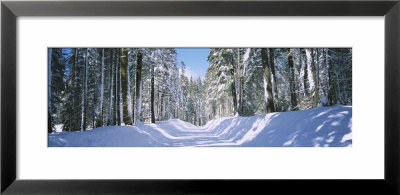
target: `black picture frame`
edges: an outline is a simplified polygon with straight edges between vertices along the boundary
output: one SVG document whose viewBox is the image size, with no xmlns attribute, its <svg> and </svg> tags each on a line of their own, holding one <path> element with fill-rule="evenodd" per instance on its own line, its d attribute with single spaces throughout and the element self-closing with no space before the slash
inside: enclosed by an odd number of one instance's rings
<svg viewBox="0 0 400 195">
<path fill-rule="evenodd" d="M 292 0 L 226 1 L 222 0 L 194 1 L 181 0 L 163 1 L 57 1 L 1 1 L 1 174 L 1 193 L 8 194 L 263 194 L 277 192 L 281 194 L 358 194 L 362 193 L 383 194 L 400 194 L 399 178 L 400 166 L 399 150 L 400 146 L 400 123 L 398 119 L 400 115 L 400 13 L 400 5 L 399 0 L 372 1 L 368 0 L 342 0 L 338 1 L 308 0 Z M 18 16 L 385 16 L 385 141 L 385 170 L 384 179 L 380 180 L 26 180 L 16 179 L 17 150 L 16 146 L 17 82 L 17 75 L 16 54 L 17 50 L 16 37 L 17 30 L 16 21 Z"/>
</svg>

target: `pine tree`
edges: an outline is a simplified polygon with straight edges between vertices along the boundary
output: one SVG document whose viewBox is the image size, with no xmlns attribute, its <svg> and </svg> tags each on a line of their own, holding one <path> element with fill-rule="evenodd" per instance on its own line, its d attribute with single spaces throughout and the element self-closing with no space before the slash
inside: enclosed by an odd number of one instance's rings
<svg viewBox="0 0 400 195">
<path fill-rule="evenodd" d="M 238 104 L 237 102 L 238 108 L 238 115 L 241 116 L 243 115 L 243 91 L 242 87 L 243 83 L 242 82 L 243 76 L 241 58 L 241 51 L 239 47 L 237 50 L 237 63 L 236 67 L 237 71 L 237 75 L 238 91 Z"/>
<path fill-rule="evenodd" d="M 329 79 L 328 97 L 331 105 L 332 105 L 336 104 L 337 100 L 336 94 L 335 77 L 336 77 L 334 73 L 334 67 L 333 60 L 330 59 L 327 64 L 328 64 L 328 81 Z M 328 56 L 331 56 L 331 54 L 333 50 L 328 50 Z"/>
<path fill-rule="evenodd" d="M 100 109 L 100 119 L 98 123 L 99 128 L 100 127 L 103 126 L 103 110 L 104 92 L 104 83 L 105 77 L 104 73 L 105 65 L 104 59 L 105 54 L 105 50 L 103 47 L 102 51 L 101 68 L 101 77 L 100 94 L 100 105 L 99 103 Z"/>
<path fill-rule="evenodd" d="M 52 100 L 51 102 L 52 94 L 52 90 L 51 92 L 52 84 L 52 48 L 49 48 L 48 51 L 48 133 L 50 133 L 53 131 L 52 116 Z"/>
<path fill-rule="evenodd" d="M 142 99 L 141 95 L 142 91 L 142 63 L 143 57 L 141 52 L 138 52 L 137 57 L 137 61 L 136 80 L 136 119 L 135 124 L 140 123 L 141 119 L 140 120 L 141 114 L 141 109 Z"/>
<path fill-rule="evenodd" d="M 188 97 L 189 93 L 189 83 L 188 79 L 185 75 L 185 72 L 186 66 L 183 61 L 182 63 L 181 61 L 181 67 L 180 82 L 182 93 L 181 97 L 182 99 L 180 109 L 181 107 L 181 116 L 180 118 L 185 121 L 188 121 L 188 107 L 189 101 Z"/>
<path fill-rule="evenodd" d="M 243 73 L 244 71 L 243 78 L 243 111 L 242 116 L 251 116 L 257 114 L 264 113 L 265 103 L 266 105 L 264 93 L 259 93 L 264 90 L 263 74 L 263 70 L 261 58 L 261 49 L 257 48 L 247 48 L 243 56 Z"/>
<path fill-rule="evenodd" d="M 84 71 L 83 78 L 84 76 L 83 80 L 82 95 L 82 101 L 81 105 L 82 105 L 81 124 L 81 131 L 86 131 L 86 119 L 87 99 L 87 90 L 88 72 L 88 64 L 89 48 L 86 49 L 85 62 Z"/>
<path fill-rule="evenodd" d="M 262 48 L 261 51 L 262 63 L 264 70 L 264 81 L 265 99 L 267 104 L 266 107 L 266 113 L 275 112 L 275 110 L 272 92 L 272 87 L 270 66 L 268 58 L 268 50 L 264 48 Z"/>
<path fill-rule="evenodd" d="M 150 99 L 151 103 L 150 102 L 151 106 L 151 123 L 155 123 L 154 102 L 155 96 L 154 98 L 155 93 L 154 88 L 155 81 L 154 80 L 155 75 L 154 71 L 154 67 L 152 66 L 150 67 L 151 71 L 151 101 Z"/>
<path fill-rule="evenodd" d="M 272 82 L 273 88 L 273 95 L 275 103 L 274 103 L 276 111 L 280 111 L 280 109 L 278 105 L 278 101 L 277 101 L 279 98 L 278 88 L 277 90 L 278 83 L 276 75 L 274 59 L 275 59 L 275 53 L 274 55 L 275 50 L 271 48 L 268 49 L 269 53 L 269 63 L 271 67 Z"/>
<path fill-rule="evenodd" d="M 114 88 L 113 90 L 114 82 L 114 53 L 112 49 L 110 52 L 111 53 L 109 63 L 110 68 L 109 71 L 110 75 L 109 76 L 109 83 L 108 81 L 109 89 L 109 101 L 107 117 L 106 122 L 107 120 L 107 125 L 109 126 L 114 124 L 114 114 L 112 107 L 113 109 L 113 94 Z"/>
<path fill-rule="evenodd" d="M 319 75 L 317 65 L 318 67 L 318 61 L 316 64 L 315 59 L 315 51 L 312 47 L 310 50 L 311 60 L 311 67 L 313 80 L 314 84 L 313 84 L 314 86 L 312 90 L 313 103 L 313 107 L 317 107 L 319 100 L 319 92 L 318 79 Z M 318 56 L 317 57 L 318 59 Z"/>
<path fill-rule="evenodd" d="M 129 81 L 128 74 L 128 51 L 126 48 L 122 48 L 120 52 L 121 52 L 120 60 L 121 64 L 121 80 L 122 85 L 121 87 L 122 91 L 122 95 L 123 115 L 123 120 L 125 125 L 132 125 L 130 113 L 128 107 L 128 102 L 129 104 L 128 98 L 129 94 L 128 89 L 128 79 Z"/>
<path fill-rule="evenodd" d="M 290 89 L 290 101 L 291 103 L 290 110 L 297 110 L 297 99 L 295 90 L 295 86 L 294 75 L 295 73 L 293 61 L 293 57 L 291 53 L 292 52 L 289 52 L 288 59 L 288 66 L 290 73 L 290 85 L 289 83 Z"/>
<path fill-rule="evenodd" d="M 309 79 L 308 74 L 309 76 L 308 65 L 308 61 L 306 61 L 303 68 L 304 74 L 303 78 L 304 82 L 303 80 L 304 86 L 304 93 L 307 98 L 309 95 L 309 89 L 310 85 L 309 83 Z M 300 49 L 300 58 L 303 58 L 304 54 L 302 53 L 306 50 L 303 49 Z"/>
</svg>

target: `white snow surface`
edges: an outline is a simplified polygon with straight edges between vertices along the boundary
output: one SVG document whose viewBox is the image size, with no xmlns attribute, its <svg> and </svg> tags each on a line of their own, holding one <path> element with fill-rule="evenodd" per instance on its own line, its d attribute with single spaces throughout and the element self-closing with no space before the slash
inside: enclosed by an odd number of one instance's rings
<svg viewBox="0 0 400 195">
<path fill-rule="evenodd" d="M 322 97 L 319 102 L 318 105 L 318 107 L 326 106 L 329 105 L 329 101 L 327 97 L 326 96 L 322 96 Z"/>
<path fill-rule="evenodd" d="M 178 119 L 171 119 L 167 121 L 161 121 L 154 124 L 148 124 L 142 123 L 131 126 L 111 126 L 98 128 L 86 131 L 68 132 L 59 132 L 48 134 L 48 139 L 49 147 L 173 147 L 196 146 L 211 146 L 216 147 L 220 146 L 261 147 L 345 147 L 352 145 L 352 106 L 345 106 L 338 105 L 330 107 L 323 107 L 300 111 L 270 113 L 266 114 L 248 117 L 243 117 L 239 116 L 215 119 L 210 121 L 205 126 L 196 126 Z"/>
</svg>

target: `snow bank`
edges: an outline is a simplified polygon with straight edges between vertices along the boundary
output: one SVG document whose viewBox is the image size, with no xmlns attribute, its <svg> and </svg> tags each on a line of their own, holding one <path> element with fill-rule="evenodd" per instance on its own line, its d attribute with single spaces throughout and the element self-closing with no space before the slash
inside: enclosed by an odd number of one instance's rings
<svg viewBox="0 0 400 195">
<path fill-rule="evenodd" d="M 211 146 L 215 147 L 222 146 L 271 147 L 343 147 L 352 145 L 352 106 L 334 106 L 332 107 L 324 107 L 301 111 L 274 113 L 267 114 L 249 117 L 240 117 L 222 118 L 209 121 L 206 125 L 198 127 L 186 122 L 177 119 L 173 119 L 152 124 L 140 124 L 132 126 L 114 126 L 97 128 L 89 131 L 79 132 L 65 132 L 48 134 L 49 142 L 49 147 L 129 147 L 133 146 L 140 147 L 169 147 L 192 146 Z"/>
</svg>

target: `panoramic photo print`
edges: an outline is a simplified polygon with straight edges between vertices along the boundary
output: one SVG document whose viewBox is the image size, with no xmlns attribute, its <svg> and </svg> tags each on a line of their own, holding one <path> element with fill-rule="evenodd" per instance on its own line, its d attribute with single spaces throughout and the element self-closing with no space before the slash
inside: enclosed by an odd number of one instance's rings
<svg viewBox="0 0 400 195">
<path fill-rule="evenodd" d="M 48 48 L 48 147 L 55 147 L 352 147 L 352 48 L 347 48 Z"/>
</svg>

